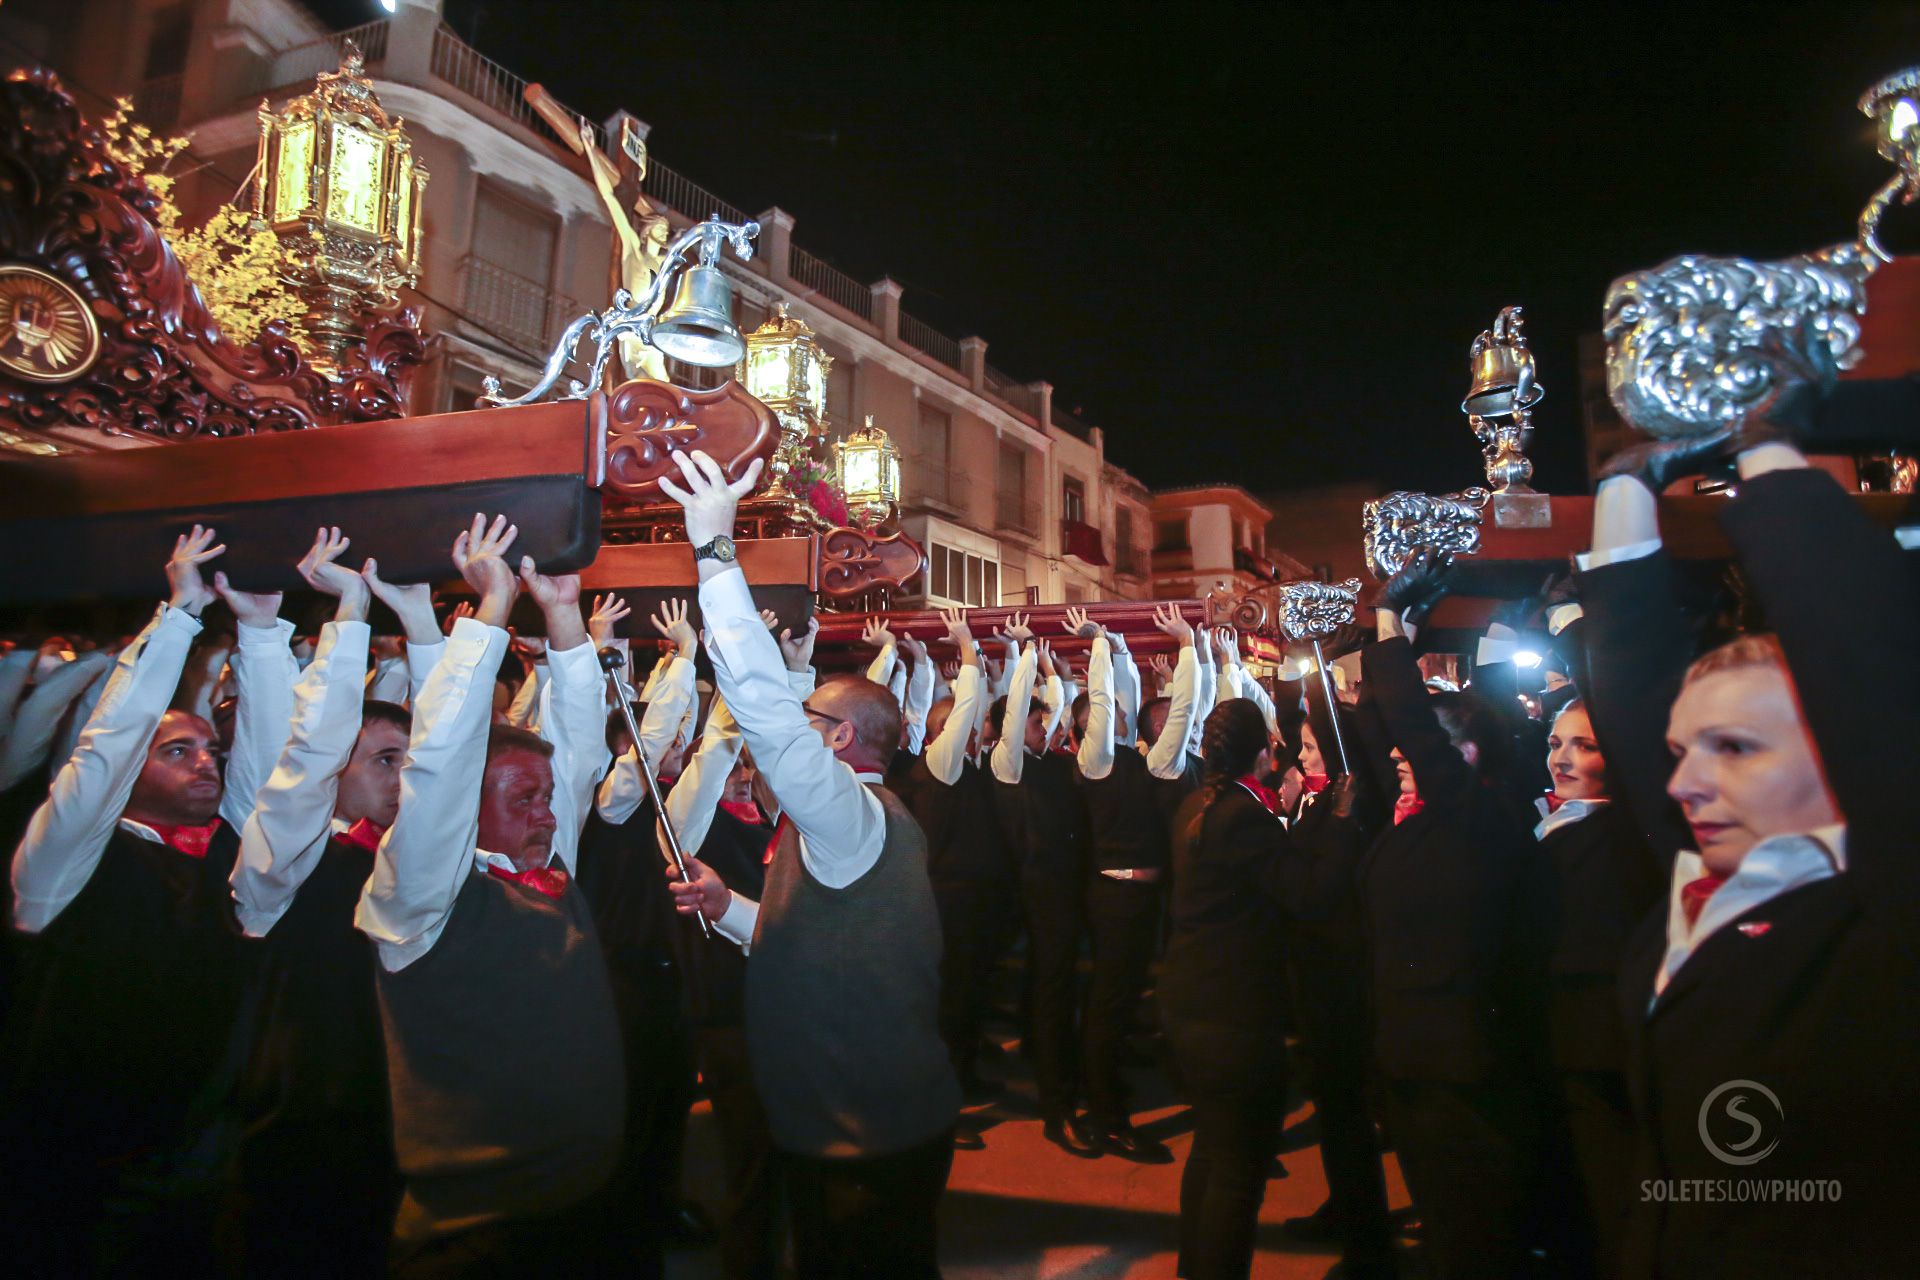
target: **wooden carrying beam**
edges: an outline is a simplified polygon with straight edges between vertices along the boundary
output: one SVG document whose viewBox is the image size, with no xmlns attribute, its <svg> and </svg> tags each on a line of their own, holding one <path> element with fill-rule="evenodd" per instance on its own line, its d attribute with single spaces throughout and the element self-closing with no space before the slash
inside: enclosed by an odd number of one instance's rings
<svg viewBox="0 0 1920 1280">
<path fill-rule="evenodd" d="M 580 400 L 53 458 L 6 459 L 0 468 L 0 604 L 106 599 L 151 599 L 163 586 L 159 571 L 174 537 L 196 522 L 213 526 L 229 548 L 218 565 L 248 590 L 295 589 L 302 585 L 294 567 L 321 524 L 338 525 L 353 540 L 352 561 L 377 557 L 384 576 L 397 582 L 444 578 L 452 540 L 476 513 L 505 514 L 520 527 L 516 549 L 556 573 L 590 564 L 598 550 L 605 421 Z"/>
<path fill-rule="evenodd" d="M 936 658 L 952 657 L 952 647 L 943 643 L 948 630 L 936 610 L 922 610 L 872 614 L 856 613 L 821 613 L 817 652 L 834 655 L 839 660 L 826 665 L 845 665 L 861 647 L 860 636 L 868 618 L 883 619 L 896 636 L 908 636 L 929 643 Z M 1198 628 L 1206 618 L 1206 605 L 1199 600 L 1185 599 L 1166 601 L 1124 601 L 1092 602 L 1083 606 L 1092 620 L 1125 636 L 1132 652 L 1147 654 L 1172 651 L 1174 642 L 1153 627 L 1152 616 L 1156 604 L 1176 606 L 1188 622 Z M 1036 638 L 1048 640 L 1058 651 L 1075 655 L 1086 651 L 1091 643 L 1066 632 L 1066 604 L 1037 604 L 1026 610 L 1001 607 L 965 609 L 969 628 L 984 646 L 1015 612 L 1026 614 Z"/>
</svg>

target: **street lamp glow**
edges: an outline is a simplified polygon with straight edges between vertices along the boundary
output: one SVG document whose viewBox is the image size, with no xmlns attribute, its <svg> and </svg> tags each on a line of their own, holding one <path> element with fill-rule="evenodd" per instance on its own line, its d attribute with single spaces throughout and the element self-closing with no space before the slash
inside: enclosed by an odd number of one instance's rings
<svg viewBox="0 0 1920 1280">
<path fill-rule="evenodd" d="M 1519 650 L 1514 655 L 1514 661 L 1517 667 L 1530 670 L 1538 667 L 1542 664 L 1543 658 L 1541 654 L 1532 650 Z"/>
<path fill-rule="evenodd" d="M 380 6 L 383 9 L 389 14 L 395 14 L 398 0 L 379 0 Z"/>
</svg>

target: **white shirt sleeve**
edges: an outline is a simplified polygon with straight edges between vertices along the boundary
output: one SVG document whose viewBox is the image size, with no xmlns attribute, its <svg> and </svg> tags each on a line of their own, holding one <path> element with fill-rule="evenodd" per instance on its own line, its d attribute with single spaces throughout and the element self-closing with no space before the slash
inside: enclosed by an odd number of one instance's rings
<svg viewBox="0 0 1920 1280">
<path fill-rule="evenodd" d="M 646 709 L 639 726 L 641 738 L 638 750 L 644 752 L 648 769 L 657 776 L 658 765 L 678 739 L 682 724 L 695 702 L 695 662 L 675 653 L 655 666 L 643 692 Z M 647 799 L 647 786 L 639 771 L 639 757 L 632 747 L 615 760 L 613 766 L 599 786 L 597 805 L 602 820 L 617 826 L 629 820 Z"/>
<path fill-rule="evenodd" d="M 80 893 L 96 869 L 143 766 L 153 736 L 172 699 L 193 640 L 202 628 L 197 617 L 163 605 L 143 632 L 118 655 L 113 675 L 73 754 L 53 778 L 47 800 L 35 812 L 11 861 L 14 924 L 25 933 L 39 933 Z"/>
<path fill-rule="evenodd" d="M 699 746 L 665 800 L 667 815 L 684 853 L 695 854 L 704 845 L 729 777 L 745 743 L 723 696 L 716 693 L 710 707 L 707 721 Z M 664 857 L 667 846 L 663 835 L 659 842 Z"/>
<path fill-rule="evenodd" d="M 38 657 L 36 649 L 22 647 L 0 656 L 0 742 L 4 742 L 10 732 L 21 698 L 22 691 Z"/>
<path fill-rule="evenodd" d="M 1175 779 L 1182 775 L 1196 702 L 1197 666 L 1194 646 L 1183 646 L 1180 651 L 1168 695 L 1170 702 L 1163 729 L 1147 751 L 1149 770 L 1156 778 Z"/>
<path fill-rule="evenodd" d="M 1104 635 L 1094 639 L 1087 672 L 1089 707 L 1088 725 L 1077 752 L 1077 762 L 1083 775 L 1090 779 L 1102 779 L 1110 774 L 1114 758 L 1114 692 L 1113 663 L 1110 642 Z"/>
<path fill-rule="evenodd" d="M 417 701 L 429 677 L 445 652 L 445 640 L 420 646 L 407 642 L 406 659 L 408 671 L 408 695 L 407 702 L 410 707 Z"/>
<path fill-rule="evenodd" d="M 903 717 L 906 728 L 908 750 L 918 756 L 923 750 L 928 713 L 933 705 L 934 662 L 928 657 L 914 663 L 907 683 Z"/>
<path fill-rule="evenodd" d="M 879 800 L 847 764 L 836 758 L 813 728 L 789 681 L 778 647 L 757 614 L 745 577 L 736 569 L 707 579 L 700 585 L 700 603 L 707 624 L 716 685 L 730 707 L 761 776 L 799 834 L 802 856 L 809 872 L 827 888 L 844 888 L 859 879 L 878 861 L 885 841 L 885 813 Z"/>
<path fill-rule="evenodd" d="M 509 644 L 507 633 L 467 617 L 457 620 L 443 654 L 415 706 L 408 754 L 401 775 L 401 799 L 396 821 L 380 841 L 373 871 L 362 893 L 355 915 L 355 926 L 374 940 L 382 965 L 396 972 L 426 953 L 438 939 L 473 866 L 495 676 Z"/>
<path fill-rule="evenodd" d="M 230 877 L 238 921 L 249 936 L 265 937 L 291 905 L 299 889 L 321 861 L 331 836 L 340 775 L 352 754 L 361 725 L 362 691 L 359 673 L 365 668 L 370 630 L 364 621 L 329 622 L 322 627 L 314 657 L 294 686 L 291 730 L 273 771 L 258 792 L 254 809 L 242 828 L 240 850 Z"/>
<path fill-rule="evenodd" d="M 1019 656 L 1017 662 L 1012 663 L 1013 677 L 1007 694 L 1001 733 L 991 753 L 990 762 L 994 777 L 1003 783 L 1018 784 L 1023 776 L 1026 726 L 1038 667 L 1037 650 L 1029 646 Z"/>
<path fill-rule="evenodd" d="M 410 671 L 405 655 L 377 659 L 366 679 L 364 697 L 368 700 L 404 704 L 409 696 L 411 685 Z"/>
<path fill-rule="evenodd" d="M 1049 746 L 1066 713 L 1065 684 L 1057 674 L 1046 678 L 1042 690 L 1042 702 L 1045 710 L 1044 729 Z"/>
<path fill-rule="evenodd" d="M 881 685 L 891 687 L 890 683 L 898 661 L 895 644 L 889 643 L 883 646 L 868 667 L 866 674 L 867 678 Z"/>
<path fill-rule="evenodd" d="M 237 643 L 231 661 L 236 693 L 234 738 L 227 763 L 220 815 L 237 832 L 243 830 L 252 812 L 258 790 L 269 778 L 288 736 L 294 701 L 293 687 L 302 673 L 289 647 L 294 631 L 293 623 L 278 618 L 273 628 L 256 628 L 240 623 Z"/>
<path fill-rule="evenodd" d="M 538 722 L 542 707 L 541 695 L 550 673 L 550 658 L 545 661 L 531 663 L 529 673 L 516 692 L 507 711 L 507 721 L 510 725 L 538 732 Z"/>
<path fill-rule="evenodd" d="M 992 681 L 988 690 L 988 703 L 1010 694 L 1015 670 L 1020 658 L 1020 649 L 1016 642 L 1009 640 L 1006 644 L 1006 651 L 998 674 Z"/>
<path fill-rule="evenodd" d="M 968 740 L 978 719 L 985 694 L 982 672 L 978 665 L 963 665 L 953 685 L 954 703 L 939 734 L 925 747 L 924 760 L 930 774 L 944 785 L 953 785 L 963 773 Z"/>
<path fill-rule="evenodd" d="M 1207 641 L 1198 638 L 1194 647 L 1195 669 L 1194 700 L 1186 747 L 1188 751 L 1197 753 L 1204 724 L 1217 702 L 1218 696 L 1216 671 L 1212 663 L 1203 651 Z"/>
<path fill-rule="evenodd" d="M 578 843 L 592 805 L 596 783 L 606 771 L 609 758 L 605 732 L 605 673 L 599 664 L 597 651 L 589 639 L 561 652 L 548 651 L 549 678 L 544 689 L 538 731 L 553 747 L 554 798 L 551 805 L 557 822 L 551 853 L 570 873 L 576 870 Z"/>
<path fill-rule="evenodd" d="M 1275 703 L 1260 682 L 1236 660 L 1225 669 L 1232 697 L 1238 697 L 1253 701 L 1260 710 L 1270 735 L 1279 733 Z"/>
<path fill-rule="evenodd" d="M 113 663 L 112 658 L 103 652 L 82 653 L 42 679 L 22 703 L 0 750 L 0 793 L 10 790 L 42 766 L 50 755 L 65 713 Z"/>
<path fill-rule="evenodd" d="M 1113 649 L 1114 691 L 1116 710 L 1124 719 L 1130 739 L 1137 740 L 1139 733 L 1139 712 L 1142 699 L 1139 671 L 1129 650 L 1116 644 Z"/>
<path fill-rule="evenodd" d="M 50 759 L 62 764 L 72 756 L 82 729 L 91 717 L 101 698 L 114 670 L 114 661 L 112 655 L 102 655 L 106 659 L 62 718 L 60 729 Z"/>
</svg>

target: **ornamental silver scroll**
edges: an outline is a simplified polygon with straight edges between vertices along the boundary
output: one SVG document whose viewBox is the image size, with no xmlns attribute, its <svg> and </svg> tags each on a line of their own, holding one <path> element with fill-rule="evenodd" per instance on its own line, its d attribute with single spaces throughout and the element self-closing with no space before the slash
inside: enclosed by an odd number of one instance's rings
<svg viewBox="0 0 1920 1280">
<path fill-rule="evenodd" d="M 1476 487 L 1439 497 L 1403 490 L 1366 503 L 1363 513 L 1364 552 L 1370 574 L 1383 583 L 1400 571 L 1415 548 L 1425 545 L 1458 557 L 1476 554 L 1480 550 L 1482 515 L 1492 496 L 1486 488 Z"/>
<path fill-rule="evenodd" d="M 1318 580 L 1303 580 L 1280 584 L 1278 590 L 1282 630 L 1293 640 L 1318 640 L 1330 637 L 1354 621 L 1361 583 L 1359 579 L 1349 579 L 1341 583 L 1330 583 Z"/>
</svg>

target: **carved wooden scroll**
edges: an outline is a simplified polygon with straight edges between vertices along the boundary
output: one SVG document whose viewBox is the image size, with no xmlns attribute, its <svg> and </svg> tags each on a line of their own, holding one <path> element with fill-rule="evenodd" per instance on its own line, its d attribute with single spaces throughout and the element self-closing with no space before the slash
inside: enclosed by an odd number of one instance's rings
<svg viewBox="0 0 1920 1280">
<path fill-rule="evenodd" d="M 51 72 L 17 71 L 0 88 L 0 269 L 37 268 L 51 275 L 85 307 L 98 329 L 99 345 L 91 358 L 58 371 L 58 378 L 20 376 L 19 367 L 0 362 L 0 409 L 28 427 L 77 425 L 174 439 L 238 435 L 398 417 L 404 412 L 407 380 L 425 354 L 416 316 L 409 312 L 369 320 L 365 345 L 332 380 L 311 367 L 284 328 L 270 325 L 257 340 L 241 347 L 222 334 L 154 221 L 160 204 L 141 178 L 129 174 L 110 156 L 104 134 L 87 121 Z M 0 323 L 7 338 L 33 340 L 31 317 L 10 306 Z"/>
<path fill-rule="evenodd" d="M 701 449 L 721 465 L 728 479 L 738 479 L 755 458 L 770 460 L 779 443 L 780 427 L 771 410 L 733 381 L 713 390 L 688 390 L 664 382 L 642 379 L 623 383 L 606 398 L 607 442 L 606 491 L 609 501 L 636 507 L 666 502 L 657 483 L 663 475 L 679 476 L 673 453 Z"/>
<path fill-rule="evenodd" d="M 820 591 L 830 599 L 852 598 L 882 586 L 901 591 L 926 568 L 925 551 L 907 535 L 898 532 L 881 536 L 857 528 L 839 527 L 822 534 L 820 545 Z"/>
</svg>

